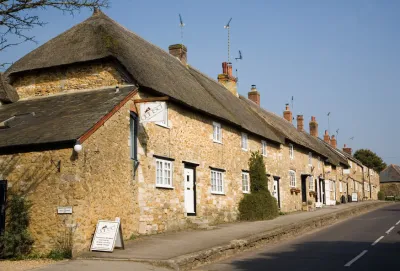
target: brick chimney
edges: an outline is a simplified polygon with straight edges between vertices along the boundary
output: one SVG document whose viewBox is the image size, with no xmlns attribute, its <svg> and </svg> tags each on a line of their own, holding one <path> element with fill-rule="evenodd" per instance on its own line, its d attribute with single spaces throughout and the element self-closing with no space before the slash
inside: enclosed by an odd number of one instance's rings
<svg viewBox="0 0 400 271">
<path fill-rule="evenodd" d="M 328 131 L 329 130 L 325 130 L 324 139 L 325 142 L 329 144 L 332 143 L 330 141 L 330 137 Z"/>
<path fill-rule="evenodd" d="M 337 141 L 334 134 L 333 136 L 332 134 L 331 138 L 330 142 L 331 140 L 331 146 L 336 149 L 337 147 Z"/>
<path fill-rule="evenodd" d="M 292 123 L 293 118 L 292 116 L 292 112 L 290 110 L 289 104 L 286 104 L 286 108 L 284 112 L 283 111 L 283 115 L 284 119 L 285 119 L 291 123 Z"/>
<path fill-rule="evenodd" d="M 222 84 L 233 94 L 238 97 L 237 88 L 237 80 L 236 78 L 232 76 L 232 64 L 229 62 L 224 62 L 222 63 L 223 73 L 218 75 L 218 82 Z"/>
<path fill-rule="evenodd" d="M 304 120 L 303 115 L 297 115 L 297 130 L 301 132 L 304 131 Z"/>
<path fill-rule="evenodd" d="M 317 137 L 318 137 L 318 124 L 314 115 L 313 117 L 312 115 L 311 120 L 309 124 L 310 131 L 310 135 Z"/>
<path fill-rule="evenodd" d="M 347 144 L 344 144 L 343 151 L 351 155 L 352 153 L 352 148 L 349 148 L 345 145 Z"/>
<path fill-rule="evenodd" d="M 252 101 L 258 105 L 259 107 L 260 105 L 260 95 L 256 88 L 256 85 L 252 85 L 251 87 L 251 91 L 249 92 L 248 93 L 248 99 Z"/>
<path fill-rule="evenodd" d="M 180 60 L 182 64 L 186 65 L 187 63 L 187 48 L 185 45 L 181 44 L 175 44 L 169 46 L 169 53 Z"/>
</svg>

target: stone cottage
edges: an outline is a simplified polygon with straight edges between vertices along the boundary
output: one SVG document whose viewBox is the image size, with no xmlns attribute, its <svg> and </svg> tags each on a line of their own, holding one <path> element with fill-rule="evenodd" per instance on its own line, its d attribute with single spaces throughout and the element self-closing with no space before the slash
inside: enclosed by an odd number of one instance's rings
<svg viewBox="0 0 400 271">
<path fill-rule="evenodd" d="M 121 218 L 124 239 L 134 234 L 151 234 L 211 224 L 235 221 L 238 216 L 238 204 L 244 194 L 250 192 L 248 161 L 252 151 L 259 151 L 263 154 L 269 180 L 268 186 L 282 211 L 287 212 L 335 204 L 340 197 L 339 182 L 350 183 L 343 171 L 351 166 L 352 156 L 338 150 L 318 137 L 318 124 L 314 116 L 309 123 L 310 133 L 305 132 L 303 116 L 297 116 L 297 128 L 292 124 L 293 118 L 289 106 L 283 111 L 283 118 L 260 107 L 260 94 L 254 84 L 245 98 L 238 94 L 231 64 L 224 62 L 217 82 L 187 64 L 187 48 L 181 44 L 169 46 L 169 53 L 146 41 L 117 23 L 98 10 L 91 17 L 49 41 L 17 61 L 1 76 L 0 95 L 0 170 L 1 195 L 21 194 L 32 202 L 30 230 L 35 240 L 35 251 L 50 251 L 66 230 L 73 229 L 73 253 L 88 250 L 97 220 Z M 162 102 L 166 113 L 159 122 L 142 122 L 141 105 L 146 102 Z M 72 214 L 57 214 L 57 207 L 72 206 Z M 4 212 L 0 217 L 7 219 Z"/>
</svg>

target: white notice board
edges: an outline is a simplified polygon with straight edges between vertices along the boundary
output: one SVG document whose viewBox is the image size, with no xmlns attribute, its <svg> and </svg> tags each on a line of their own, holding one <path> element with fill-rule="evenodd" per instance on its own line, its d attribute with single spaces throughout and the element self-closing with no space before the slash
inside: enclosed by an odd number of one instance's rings
<svg viewBox="0 0 400 271">
<path fill-rule="evenodd" d="M 99 251 L 112 252 L 114 249 L 114 247 L 123 247 L 122 233 L 119 221 L 108 221 L 100 220 L 97 224 L 95 233 L 93 238 L 91 247 L 91 251 Z"/>
<path fill-rule="evenodd" d="M 358 200 L 358 194 L 356 193 L 352 193 L 352 202 L 357 202 Z"/>
<path fill-rule="evenodd" d="M 140 121 L 141 123 L 148 122 L 161 122 L 165 120 L 167 111 L 166 104 L 165 102 L 147 102 L 149 103 L 144 103 L 140 104 Z"/>
</svg>

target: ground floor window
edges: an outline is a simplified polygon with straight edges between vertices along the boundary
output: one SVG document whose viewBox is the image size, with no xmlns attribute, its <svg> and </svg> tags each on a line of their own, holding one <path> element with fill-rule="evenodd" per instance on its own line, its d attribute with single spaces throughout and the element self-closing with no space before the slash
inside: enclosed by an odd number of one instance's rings
<svg viewBox="0 0 400 271">
<path fill-rule="evenodd" d="M 315 187 L 314 189 L 314 181 L 312 176 L 310 176 L 308 177 L 309 181 L 309 189 L 310 191 L 314 191 Z"/>
<path fill-rule="evenodd" d="M 159 187 L 172 187 L 172 161 L 169 161 L 160 159 L 156 159 L 156 186 Z"/>
<path fill-rule="evenodd" d="M 289 181 L 290 187 L 296 187 L 296 176 L 295 171 L 291 170 L 289 170 Z"/>
<path fill-rule="evenodd" d="M 250 193 L 250 184 L 249 173 L 247 172 L 242 172 L 242 189 L 243 193 Z"/>
<path fill-rule="evenodd" d="M 211 192 L 215 194 L 223 194 L 224 192 L 223 176 L 223 172 L 215 170 L 211 170 Z"/>
</svg>

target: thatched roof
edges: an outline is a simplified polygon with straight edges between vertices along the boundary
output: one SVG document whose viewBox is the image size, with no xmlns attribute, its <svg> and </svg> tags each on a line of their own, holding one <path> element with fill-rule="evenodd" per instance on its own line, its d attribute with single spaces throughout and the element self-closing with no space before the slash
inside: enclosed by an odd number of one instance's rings
<svg viewBox="0 0 400 271">
<path fill-rule="evenodd" d="M 6 71 L 7 76 L 26 71 L 112 57 L 117 59 L 128 71 L 137 84 L 171 97 L 175 100 L 244 128 L 250 132 L 258 134 L 275 142 L 282 143 L 282 139 L 266 126 L 262 126 L 259 117 L 244 108 L 242 103 L 237 99 L 225 88 L 217 82 L 188 67 L 165 51 L 146 41 L 134 33 L 128 30 L 111 19 L 101 12 L 96 12 L 93 16 L 56 37 L 20 59 Z"/>
<path fill-rule="evenodd" d="M 380 173 L 380 183 L 399 182 L 400 182 L 400 166 L 392 164 L 390 165 Z"/>
<path fill-rule="evenodd" d="M 51 143 L 66 142 L 74 142 L 97 123 L 100 119 L 108 113 L 126 97 L 136 87 L 132 86 L 120 87 L 120 91 L 116 93 L 114 88 L 97 89 L 92 91 L 78 92 L 19 101 L 11 104 L 7 104 L 0 107 L 0 149 Z"/>
<path fill-rule="evenodd" d="M 14 75 L 28 71 L 82 62 L 102 59 L 111 57 L 117 59 L 127 70 L 138 85 L 142 87 L 151 89 L 163 95 L 167 95 L 175 101 L 243 128 L 243 129 L 279 143 L 284 143 L 286 139 L 313 151 L 328 159 L 331 164 L 347 163 L 342 157 L 331 151 L 316 139 L 305 133 L 300 132 L 290 123 L 279 116 L 255 106 L 252 102 L 243 97 L 238 98 L 233 95 L 222 85 L 198 71 L 185 65 L 165 51 L 146 41 L 137 35 L 117 23 L 101 12 L 97 12 L 91 17 L 56 37 L 20 59 L 7 70 L 7 75 Z"/>
<path fill-rule="evenodd" d="M 3 103 L 7 103 L 16 102 L 19 98 L 18 94 L 17 93 L 13 87 L 9 84 L 6 78 L 3 74 L 4 73 L 0 73 L 0 102 Z"/>
<path fill-rule="evenodd" d="M 284 118 L 262 108 L 246 98 L 240 95 L 241 100 L 247 103 L 247 105 L 264 118 L 265 121 L 285 136 L 285 138 L 294 143 L 302 146 L 316 153 L 318 153 L 327 159 L 328 162 L 334 165 L 338 165 L 341 163 L 347 166 L 347 160 L 344 159 L 337 154 L 333 152 L 323 144 L 321 143 L 319 138 L 314 137 L 309 134 L 305 132 L 299 132 L 295 126 Z"/>
</svg>

